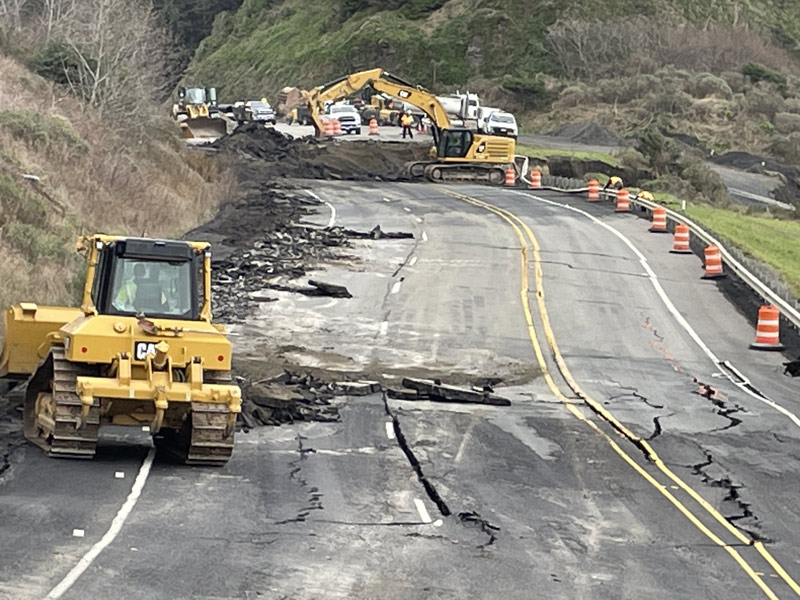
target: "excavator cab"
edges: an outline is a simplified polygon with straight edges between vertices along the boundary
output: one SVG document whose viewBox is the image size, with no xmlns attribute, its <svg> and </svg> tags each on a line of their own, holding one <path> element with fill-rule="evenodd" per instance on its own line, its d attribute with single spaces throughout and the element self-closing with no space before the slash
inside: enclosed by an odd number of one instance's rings
<svg viewBox="0 0 800 600">
<path fill-rule="evenodd" d="M 224 464 L 231 455 L 236 417 L 241 410 L 241 392 L 230 376 L 232 347 L 222 328 L 211 322 L 211 261 L 209 243 L 97 235 L 78 238 L 78 249 L 87 255 L 87 272 L 81 308 L 51 307 L 23 302 L 8 309 L 5 316 L 5 338 L 0 360 L 0 379 L 27 379 L 23 404 L 24 432 L 27 438 L 53 456 L 91 458 L 94 454 L 101 424 L 143 427 L 153 435 L 155 444 L 188 463 Z"/>
</svg>

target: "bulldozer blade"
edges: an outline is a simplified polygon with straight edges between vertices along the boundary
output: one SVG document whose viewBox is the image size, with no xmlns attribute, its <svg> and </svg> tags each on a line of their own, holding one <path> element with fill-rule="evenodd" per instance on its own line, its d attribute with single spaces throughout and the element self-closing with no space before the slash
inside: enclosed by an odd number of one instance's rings
<svg viewBox="0 0 800 600">
<path fill-rule="evenodd" d="M 187 139 L 194 138 L 216 138 L 221 137 L 227 134 L 227 123 L 225 119 L 219 118 L 198 117 L 194 119 L 188 119 L 180 123 L 182 137 Z"/>
</svg>

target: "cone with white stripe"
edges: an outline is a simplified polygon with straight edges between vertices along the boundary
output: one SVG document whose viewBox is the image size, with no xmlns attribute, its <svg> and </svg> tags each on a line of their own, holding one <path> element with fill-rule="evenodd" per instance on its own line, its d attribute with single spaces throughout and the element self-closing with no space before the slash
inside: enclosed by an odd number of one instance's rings
<svg viewBox="0 0 800 600">
<path fill-rule="evenodd" d="M 779 336 L 780 322 L 780 313 L 778 308 L 773 305 L 766 305 L 759 308 L 758 319 L 755 342 L 750 345 L 750 349 L 779 351 L 785 348 L 780 342 Z"/>
</svg>

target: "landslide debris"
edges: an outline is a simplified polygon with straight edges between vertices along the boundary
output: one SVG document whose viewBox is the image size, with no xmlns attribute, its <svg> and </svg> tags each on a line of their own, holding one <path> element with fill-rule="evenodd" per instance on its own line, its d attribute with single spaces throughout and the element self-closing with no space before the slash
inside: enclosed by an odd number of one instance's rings
<svg viewBox="0 0 800 600">
<path fill-rule="evenodd" d="M 329 141 L 321 142 L 311 137 L 296 138 L 256 123 L 247 123 L 238 127 L 230 134 L 218 139 L 208 146 L 222 153 L 259 161 L 256 168 L 266 177 L 288 177 L 317 179 L 399 181 L 409 179 L 406 170 L 406 163 L 418 160 L 425 160 L 430 145 L 423 143 L 411 143 L 378 141 Z"/>
</svg>

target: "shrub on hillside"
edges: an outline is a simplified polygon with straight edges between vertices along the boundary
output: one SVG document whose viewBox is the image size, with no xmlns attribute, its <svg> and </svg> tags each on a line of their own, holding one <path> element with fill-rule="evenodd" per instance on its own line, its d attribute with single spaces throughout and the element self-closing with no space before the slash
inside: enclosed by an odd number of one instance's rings
<svg viewBox="0 0 800 600">
<path fill-rule="evenodd" d="M 775 70 L 769 68 L 761 64 L 750 62 L 743 66 L 741 70 L 742 74 L 749 78 L 754 83 L 758 83 L 763 81 L 775 84 L 782 87 L 787 85 L 787 77 L 783 74 Z"/>
<path fill-rule="evenodd" d="M 687 83 L 684 90 L 696 98 L 700 99 L 712 96 L 724 99 L 730 99 L 734 93 L 725 80 L 710 73 L 700 73 L 694 75 Z"/>
<path fill-rule="evenodd" d="M 57 115 L 48 115 L 32 110 L 24 109 L 20 110 L 11 109 L 0 112 L 0 127 L 18 139 L 37 149 L 58 152 L 66 150 L 72 151 L 85 155 L 89 149 L 88 144 L 78 135 L 65 118 Z"/>
<path fill-rule="evenodd" d="M 780 112 L 775 115 L 774 122 L 775 128 L 779 133 L 786 134 L 790 134 L 796 132 L 800 132 L 800 114 L 796 114 L 785 112 Z"/>
<path fill-rule="evenodd" d="M 727 84 L 734 94 L 744 93 L 747 87 L 748 81 L 746 76 L 740 72 L 732 71 L 724 71 L 719 75 Z"/>
<path fill-rule="evenodd" d="M 773 91 L 759 87 L 755 87 L 744 96 L 742 108 L 749 114 L 753 116 L 763 115 L 767 120 L 772 121 L 778 112 L 784 112 L 784 99 Z"/>
<path fill-rule="evenodd" d="M 646 109 L 655 114 L 670 114 L 680 116 L 687 114 L 691 108 L 693 103 L 693 98 L 684 92 L 680 91 L 676 93 L 664 93 L 660 91 L 654 91 L 645 98 L 644 105 Z"/>
</svg>

